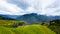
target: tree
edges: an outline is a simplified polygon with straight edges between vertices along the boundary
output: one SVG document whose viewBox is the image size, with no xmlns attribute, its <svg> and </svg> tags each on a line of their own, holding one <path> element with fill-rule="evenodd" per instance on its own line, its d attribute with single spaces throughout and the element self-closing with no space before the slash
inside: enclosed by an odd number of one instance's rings
<svg viewBox="0 0 60 34">
<path fill-rule="evenodd" d="M 58 19 L 56 20 L 54 20 L 50 21 L 50 25 L 60 25 L 60 20 Z"/>
<path fill-rule="evenodd" d="M 11 25 L 14 27 L 23 26 L 27 25 L 27 23 L 22 21 L 14 23 Z"/>
</svg>

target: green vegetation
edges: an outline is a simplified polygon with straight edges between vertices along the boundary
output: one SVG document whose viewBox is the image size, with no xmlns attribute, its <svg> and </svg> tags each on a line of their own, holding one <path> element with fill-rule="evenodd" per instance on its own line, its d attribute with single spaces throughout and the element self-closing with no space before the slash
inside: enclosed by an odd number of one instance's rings
<svg viewBox="0 0 60 34">
<path fill-rule="evenodd" d="M 8 26 L 13 24 L 14 23 L 18 23 L 20 21 L 16 20 L 0 20 L 0 26 Z"/>
<path fill-rule="evenodd" d="M 52 30 L 56 32 L 58 34 L 60 34 L 60 20 L 58 19 L 56 20 L 54 20 L 50 21 L 50 25 L 48 27 Z"/>
<path fill-rule="evenodd" d="M 40 25 L 44 25 L 51 29 L 53 31 L 57 33 L 58 34 L 60 34 L 60 20 L 58 18 L 57 20 L 53 20 L 47 23 L 43 23 Z"/>
<path fill-rule="evenodd" d="M 0 34 L 14 34 L 11 30 L 6 28 L 2 26 L 0 26 Z"/>
<path fill-rule="evenodd" d="M 23 21 L 15 20 L 0 20 L 0 26 L 10 27 L 14 27 L 12 28 L 20 26 L 27 25 L 27 23 Z"/>
<path fill-rule="evenodd" d="M 45 26 L 43 24 L 45 23 L 42 23 L 42 25 L 38 24 L 29 24 L 29 25 L 25 22 L 17 20 L 9 19 L 10 18 L 4 19 L 6 18 L 1 19 L 2 17 L 0 19 L 0 34 L 56 34 L 56 33 Z M 52 27 L 52 29 L 53 29 L 53 28 Z"/>
<path fill-rule="evenodd" d="M 45 26 L 39 25 L 28 25 L 24 26 L 20 26 L 16 28 L 8 28 L 1 26 L 0 29 L 0 34 L 54 34 L 56 33 L 52 31 Z"/>
</svg>

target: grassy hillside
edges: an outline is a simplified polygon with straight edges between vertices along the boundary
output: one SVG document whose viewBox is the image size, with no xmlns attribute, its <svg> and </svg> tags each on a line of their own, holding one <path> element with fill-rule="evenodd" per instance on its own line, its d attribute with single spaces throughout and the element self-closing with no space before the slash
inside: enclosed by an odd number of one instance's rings
<svg viewBox="0 0 60 34">
<path fill-rule="evenodd" d="M 20 21 L 16 20 L 0 20 L 0 26 L 8 26 L 14 23 L 18 23 Z"/>
<path fill-rule="evenodd" d="M 0 34 L 14 34 L 11 30 L 2 26 L 0 26 Z"/>
<path fill-rule="evenodd" d="M 38 25 L 29 25 L 25 26 L 20 26 L 17 28 L 10 28 L 2 27 L 1 25 L 0 30 L 0 34 L 55 34 L 55 32 L 51 31 L 51 30 L 44 26 Z"/>
<path fill-rule="evenodd" d="M 56 33 L 52 31 L 48 28 L 46 26 L 38 25 L 34 25 L 30 24 L 32 25 L 19 26 L 15 28 L 4 27 L 7 26 L 8 26 L 12 24 L 13 23 L 17 23 L 21 21 L 13 20 L 0 20 L 0 34 L 56 34 Z"/>
</svg>

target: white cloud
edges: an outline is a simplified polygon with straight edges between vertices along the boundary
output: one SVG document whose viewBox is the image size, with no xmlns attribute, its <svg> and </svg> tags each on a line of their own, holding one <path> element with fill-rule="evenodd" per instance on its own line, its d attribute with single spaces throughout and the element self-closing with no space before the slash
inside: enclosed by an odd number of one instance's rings
<svg viewBox="0 0 60 34">
<path fill-rule="evenodd" d="M 50 5 L 56 1 L 57 0 L 29 0 L 31 1 L 27 0 L 26 1 L 32 6 L 28 9 L 26 9 L 30 12 L 29 13 L 31 12 L 41 14 L 50 15 L 60 15 L 54 11 L 56 11 L 55 7 L 53 10 L 53 8 L 49 9 L 46 9 L 46 7 Z M 54 13 L 55 14 L 53 14 L 53 13 Z"/>
<path fill-rule="evenodd" d="M 28 13 L 35 13 L 33 12 L 37 13 L 37 10 L 36 12 L 34 6 L 29 7 L 25 10 L 21 9 L 22 8 L 16 7 L 18 6 L 14 4 L 8 3 L 5 1 L 4 0 L 0 0 L 0 14 L 5 14 L 16 15 L 22 15 Z"/>
<path fill-rule="evenodd" d="M 42 0 L 42 8 L 45 8 L 49 5 L 55 2 L 57 0 Z"/>
<path fill-rule="evenodd" d="M 15 4 L 14 3 L 8 3 L 7 0 L 0 0 L 0 14 L 10 14 L 10 15 L 22 15 L 27 13 L 38 13 L 38 14 L 45 14 L 45 15 L 60 15 L 59 13 L 60 13 L 60 12 L 55 12 L 60 9 L 59 7 L 60 7 L 60 5 L 57 8 L 47 8 L 47 6 L 50 6 L 51 4 L 52 6 L 54 5 L 55 6 L 54 4 L 56 4 L 55 1 L 57 1 L 59 3 L 58 0 L 24 0 L 25 2 L 27 2 L 28 4 L 30 4 L 28 5 L 28 8 L 27 5 L 26 5 L 27 8 L 25 10 L 24 9 L 22 9 L 21 8 L 17 6 L 17 3 Z M 16 0 L 18 2 L 18 1 L 21 1 L 21 0 Z M 23 5 L 22 7 L 26 8 Z M 29 6 L 29 5 L 31 5 Z M 22 0 L 23 1 L 23 0 Z M 54 3 L 54 4 L 53 3 Z M 21 4 L 20 4 L 21 5 Z M 24 5 L 25 5 L 25 4 Z M 53 5 L 52 5 L 53 4 Z"/>
<path fill-rule="evenodd" d="M 7 1 L 0 0 L 0 14 L 5 14 L 16 15 L 22 15 L 24 11 L 24 10 L 20 8 L 15 5 L 5 2 Z"/>
<path fill-rule="evenodd" d="M 55 2 L 51 3 L 53 4 L 48 5 L 46 9 L 44 10 L 49 11 L 45 14 L 50 15 L 54 15 L 52 16 L 59 15 L 60 17 L 60 0 L 55 0 Z"/>
</svg>

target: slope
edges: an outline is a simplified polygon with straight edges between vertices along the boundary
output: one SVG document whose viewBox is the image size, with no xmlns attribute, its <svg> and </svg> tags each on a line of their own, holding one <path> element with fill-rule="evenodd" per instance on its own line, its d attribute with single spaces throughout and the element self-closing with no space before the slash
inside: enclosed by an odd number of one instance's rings
<svg viewBox="0 0 60 34">
<path fill-rule="evenodd" d="M 14 34 L 54 34 L 56 33 L 52 31 L 45 26 L 37 25 L 28 25 L 26 26 L 21 26 L 17 28 L 13 29 L 10 29 L 14 32 L 16 33 Z"/>
<path fill-rule="evenodd" d="M 17 18 L 18 20 L 25 21 L 29 23 L 39 23 L 45 21 L 49 21 L 50 20 L 48 16 L 44 15 L 39 15 L 35 13 L 30 13 L 32 14 L 25 14 Z"/>
<path fill-rule="evenodd" d="M 0 26 L 0 34 L 14 34 L 11 30 L 2 26 Z"/>
</svg>

